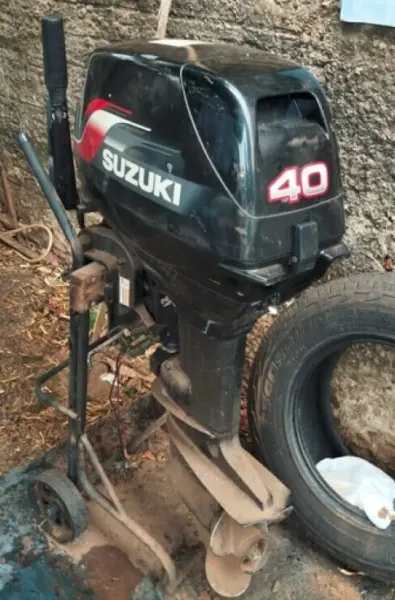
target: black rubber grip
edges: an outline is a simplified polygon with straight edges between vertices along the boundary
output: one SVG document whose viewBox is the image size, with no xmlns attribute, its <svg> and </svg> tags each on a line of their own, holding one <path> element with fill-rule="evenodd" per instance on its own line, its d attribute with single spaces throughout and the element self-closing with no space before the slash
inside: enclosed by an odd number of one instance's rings
<svg viewBox="0 0 395 600">
<path fill-rule="evenodd" d="M 42 39 L 43 49 L 44 69 L 45 85 L 49 91 L 67 89 L 67 65 L 66 58 L 65 39 L 63 21 L 62 17 L 58 16 L 47 16 L 42 19 Z"/>
</svg>

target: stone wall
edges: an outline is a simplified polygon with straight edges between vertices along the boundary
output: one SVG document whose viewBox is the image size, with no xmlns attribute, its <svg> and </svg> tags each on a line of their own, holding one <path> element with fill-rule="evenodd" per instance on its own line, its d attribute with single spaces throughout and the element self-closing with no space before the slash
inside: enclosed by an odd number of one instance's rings
<svg viewBox="0 0 395 600">
<path fill-rule="evenodd" d="M 384 254 L 395 255 L 395 144 L 395 32 L 391 29 L 343 25 L 339 20 L 338 0 L 174 0 L 168 31 L 169 37 L 216 39 L 249 44 L 270 51 L 280 53 L 311 67 L 318 75 L 324 85 L 331 103 L 339 140 L 344 181 L 347 193 L 348 237 L 355 252 L 348 269 L 381 269 Z M 86 55 L 95 45 L 136 36 L 151 36 L 155 33 L 158 2 L 153 0 L 10 0 L 2 6 L 0 17 L 0 138 L 2 150 L 12 183 L 25 219 L 42 214 L 42 201 L 26 167 L 13 142 L 13 134 L 20 130 L 28 130 L 41 152 L 45 153 L 45 136 L 40 37 L 40 17 L 52 10 L 65 16 L 70 64 L 70 106 L 79 95 Z"/>
</svg>

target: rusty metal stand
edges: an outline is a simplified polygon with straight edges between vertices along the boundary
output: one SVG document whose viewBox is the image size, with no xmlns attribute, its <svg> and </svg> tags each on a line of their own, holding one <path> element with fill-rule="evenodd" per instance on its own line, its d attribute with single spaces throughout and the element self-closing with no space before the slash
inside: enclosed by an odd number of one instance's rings
<svg viewBox="0 0 395 600">
<path fill-rule="evenodd" d="M 38 378 L 36 385 L 36 394 L 42 402 L 68 417 L 69 423 L 68 478 L 85 492 L 90 499 L 97 503 L 121 523 L 155 554 L 162 564 L 167 576 L 167 591 L 175 588 L 177 581 L 175 564 L 172 558 L 165 549 L 136 522 L 127 515 L 92 446 L 85 432 L 86 420 L 86 407 L 88 372 L 88 359 L 91 353 L 99 350 L 120 337 L 122 331 L 118 330 L 111 332 L 89 346 L 89 313 L 92 303 L 101 299 L 106 281 L 106 270 L 104 266 L 94 262 L 72 272 L 70 276 L 70 358 Z M 43 388 L 54 376 L 69 366 L 69 407 L 63 406 L 47 392 Z M 90 481 L 85 469 L 85 459 L 87 455 L 109 498 L 99 492 Z"/>
</svg>

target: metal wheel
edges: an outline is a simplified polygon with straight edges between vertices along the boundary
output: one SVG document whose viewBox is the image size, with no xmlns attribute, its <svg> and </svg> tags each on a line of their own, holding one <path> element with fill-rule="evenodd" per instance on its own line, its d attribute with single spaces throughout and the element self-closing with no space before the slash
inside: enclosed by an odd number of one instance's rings
<svg viewBox="0 0 395 600">
<path fill-rule="evenodd" d="M 29 489 L 29 497 L 42 526 L 48 534 L 60 543 L 68 543 L 81 535 L 86 528 L 87 522 L 87 510 L 84 499 L 71 481 L 61 472 L 56 469 L 51 469 L 38 475 L 32 482 Z"/>
</svg>

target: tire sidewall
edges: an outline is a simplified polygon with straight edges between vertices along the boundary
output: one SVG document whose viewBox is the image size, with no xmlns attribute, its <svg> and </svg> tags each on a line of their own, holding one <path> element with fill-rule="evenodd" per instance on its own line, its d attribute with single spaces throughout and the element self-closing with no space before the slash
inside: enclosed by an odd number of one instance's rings
<svg viewBox="0 0 395 600">
<path fill-rule="evenodd" d="M 330 345 L 342 346 L 371 337 L 382 338 L 395 345 L 395 307 L 381 299 L 356 305 L 352 299 L 348 303 L 340 299 L 328 300 L 328 304 L 321 309 L 318 303 L 287 315 L 277 323 L 262 344 L 255 361 L 251 378 L 249 399 L 252 434 L 262 452 L 262 459 L 291 490 L 296 514 L 312 535 L 321 542 L 324 538 L 327 550 L 341 559 L 346 560 L 358 544 L 358 557 L 352 566 L 362 568 L 374 565 L 388 580 L 388 568 L 394 572 L 391 579 L 395 579 L 395 536 L 390 534 L 389 529 L 382 531 L 377 529 L 355 510 L 351 510 L 323 483 L 321 488 L 317 483 L 297 446 L 294 420 L 295 400 L 308 371 L 323 358 L 326 349 Z M 387 564 L 382 564 L 385 555 Z"/>
</svg>

